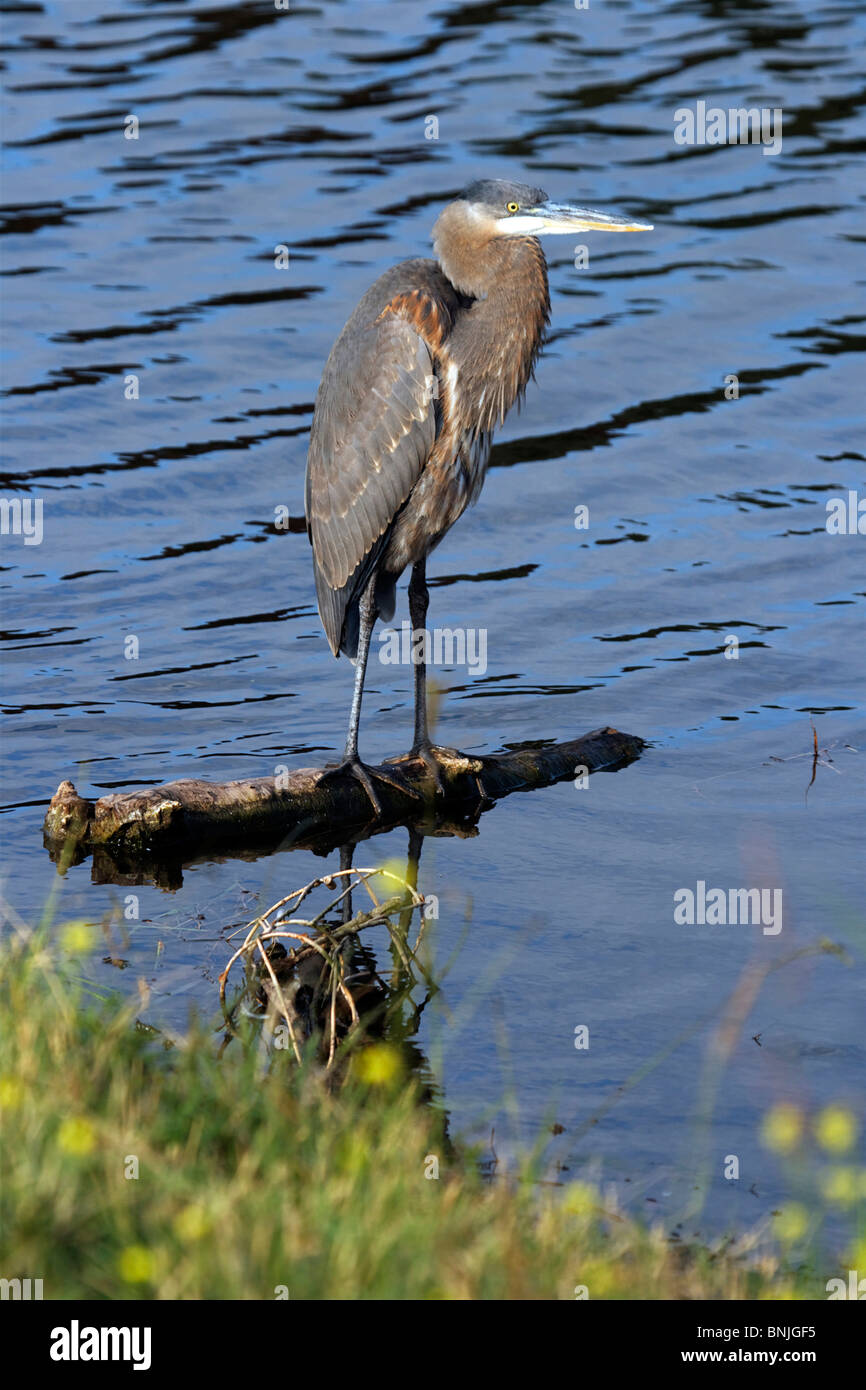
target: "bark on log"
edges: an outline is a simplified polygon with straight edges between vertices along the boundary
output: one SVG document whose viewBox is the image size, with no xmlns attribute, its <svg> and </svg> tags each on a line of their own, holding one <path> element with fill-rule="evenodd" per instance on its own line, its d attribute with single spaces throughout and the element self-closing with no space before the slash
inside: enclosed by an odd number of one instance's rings
<svg viewBox="0 0 866 1390">
<path fill-rule="evenodd" d="M 439 794 L 425 764 L 416 758 L 393 759 L 370 771 L 398 775 L 407 790 L 374 779 L 383 814 L 377 822 L 363 787 L 351 774 L 323 776 L 323 769 L 300 769 L 279 782 L 272 777 L 214 783 L 191 778 L 129 793 L 114 794 L 92 801 L 78 795 L 71 781 L 61 783 L 51 802 L 44 823 L 45 842 L 55 859 L 72 854 L 79 861 L 87 850 L 104 850 L 129 862 L 154 853 L 186 857 L 210 847 L 248 844 L 265 839 L 309 845 L 324 837 L 336 845 L 351 837 L 353 829 L 373 823 L 376 828 L 451 816 L 457 822 L 468 806 L 493 802 L 515 791 L 542 787 L 573 776 L 577 767 L 591 772 L 613 768 L 637 758 L 645 744 L 641 738 L 606 727 L 566 743 L 520 747 L 494 755 L 444 757 L 440 763 L 443 794 Z"/>
</svg>

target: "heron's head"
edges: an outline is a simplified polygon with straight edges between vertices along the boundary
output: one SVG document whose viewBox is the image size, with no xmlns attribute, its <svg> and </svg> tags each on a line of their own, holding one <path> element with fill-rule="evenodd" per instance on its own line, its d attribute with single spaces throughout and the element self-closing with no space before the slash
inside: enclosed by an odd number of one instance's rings
<svg viewBox="0 0 866 1390">
<path fill-rule="evenodd" d="M 468 288 L 454 275 L 465 277 L 470 265 L 475 264 L 477 275 L 481 273 L 485 252 L 490 256 L 500 239 L 572 234 L 591 231 L 612 232 L 652 231 L 652 225 L 634 218 L 577 205 L 553 203 L 541 188 L 500 180 L 479 180 L 470 185 L 444 209 L 433 229 L 435 250 L 445 271 L 459 288 Z"/>
</svg>

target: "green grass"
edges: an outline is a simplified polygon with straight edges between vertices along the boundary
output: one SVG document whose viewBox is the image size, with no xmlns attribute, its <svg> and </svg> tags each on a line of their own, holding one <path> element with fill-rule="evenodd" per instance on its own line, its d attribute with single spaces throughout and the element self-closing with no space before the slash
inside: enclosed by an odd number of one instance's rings
<svg viewBox="0 0 866 1390">
<path fill-rule="evenodd" d="M 298 1068 L 287 1051 L 265 1058 L 260 1047 L 233 1043 L 220 1057 L 213 1032 L 192 1029 L 181 1046 L 167 1047 L 159 1035 L 138 1025 L 128 1001 L 95 998 L 77 976 L 74 957 L 39 935 L 4 946 L 0 957 L 0 1103 L 3 1113 L 0 1276 L 43 1279 L 45 1298 L 273 1299 L 278 1296 L 331 1299 L 573 1299 L 579 1285 L 593 1298 L 758 1298 L 825 1297 L 822 1285 L 806 1271 L 790 1273 L 775 1258 L 683 1249 L 606 1207 L 600 1193 L 580 1183 L 556 1189 L 538 1183 L 530 1162 L 503 1181 L 484 1183 L 472 1158 L 443 1144 L 435 1111 L 419 1102 L 416 1083 L 401 1073 L 398 1052 L 383 1042 L 355 1051 L 338 1086 L 313 1064 Z M 439 1178 L 427 1178 L 434 1157 L 439 1159 Z"/>
</svg>

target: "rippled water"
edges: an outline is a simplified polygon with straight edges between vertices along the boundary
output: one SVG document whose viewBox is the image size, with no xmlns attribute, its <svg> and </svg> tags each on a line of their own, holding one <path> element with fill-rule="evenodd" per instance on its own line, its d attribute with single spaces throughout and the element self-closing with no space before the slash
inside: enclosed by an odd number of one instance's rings
<svg viewBox="0 0 866 1390">
<path fill-rule="evenodd" d="M 332 341 L 365 286 L 393 260 L 424 253 L 440 205 L 475 176 L 506 176 L 542 185 L 553 196 L 631 212 L 656 224 L 652 236 L 588 237 L 590 266 L 576 270 L 570 238 L 547 242 L 554 310 L 551 339 L 524 408 L 500 431 L 483 497 L 434 555 L 431 623 L 487 628 L 488 671 L 441 670 L 440 741 L 483 752 L 531 738 L 565 739 L 608 722 L 653 741 L 643 759 L 619 773 L 506 800 L 482 818 L 478 837 L 426 840 L 420 886 L 440 899 L 436 950 L 451 969 L 419 1032 L 458 1131 L 480 1134 L 495 1123 L 497 1153 L 554 1121 L 565 1127 L 555 1150 L 572 1174 L 594 1165 L 639 1209 L 672 1216 L 690 1198 L 704 1141 L 712 1170 L 707 1221 L 756 1222 L 789 1188 L 756 1139 L 761 1116 L 773 1100 L 862 1105 L 864 973 L 862 898 L 864 536 L 827 532 L 827 499 L 866 493 L 863 441 L 863 16 L 857 3 L 510 4 L 200 4 L 33 0 L 4 13 L 4 498 L 43 500 L 43 543 L 3 537 L 5 896 L 32 920 L 56 873 L 40 843 L 44 807 L 63 777 L 95 795 L 190 775 L 224 779 L 327 760 L 343 743 L 352 668 L 332 660 L 318 622 L 302 513 L 306 440 L 318 377 Z M 227 951 L 219 932 L 314 873 L 322 862 L 300 853 L 196 863 L 173 894 L 140 886 L 140 919 L 113 949 L 132 969 L 92 963 L 102 981 L 151 984 L 150 1022 L 181 1025 L 192 1001 L 208 1012 Z M 673 893 L 697 884 L 783 888 L 784 930 L 677 925 Z M 697 103 L 783 108 L 784 147 L 676 145 L 673 113 Z M 361 749 L 371 761 L 407 747 L 411 730 L 411 670 L 371 664 Z M 129 890 L 92 881 L 87 861 L 64 877 L 58 913 L 99 918 Z M 717 1030 L 757 968 L 778 963 L 729 1039 Z M 362 847 L 359 862 L 405 853 L 405 831 Z M 784 960 L 828 937 L 848 952 Z M 720 1164 L 739 1154 L 743 1180 L 726 1184 Z M 294 518 L 288 531 L 273 529 L 278 506 Z M 589 506 L 589 530 L 574 528 L 577 506 Z M 575 1050 L 577 1026 L 589 1026 L 589 1050 Z M 728 375 L 739 376 L 739 399 L 724 398 Z M 813 774 L 812 720 L 823 755 Z"/>
</svg>

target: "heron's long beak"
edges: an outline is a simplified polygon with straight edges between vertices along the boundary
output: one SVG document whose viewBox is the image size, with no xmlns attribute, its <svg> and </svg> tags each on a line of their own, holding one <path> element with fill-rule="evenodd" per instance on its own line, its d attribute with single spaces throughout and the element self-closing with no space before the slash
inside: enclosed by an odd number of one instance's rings
<svg viewBox="0 0 866 1390">
<path fill-rule="evenodd" d="M 609 232 L 636 232 L 653 230 L 653 226 L 630 217 L 605 212 L 591 208 L 556 204 L 548 202 L 503 220 L 499 225 L 507 234 L 522 235 L 570 234 L 593 230 Z"/>
</svg>

